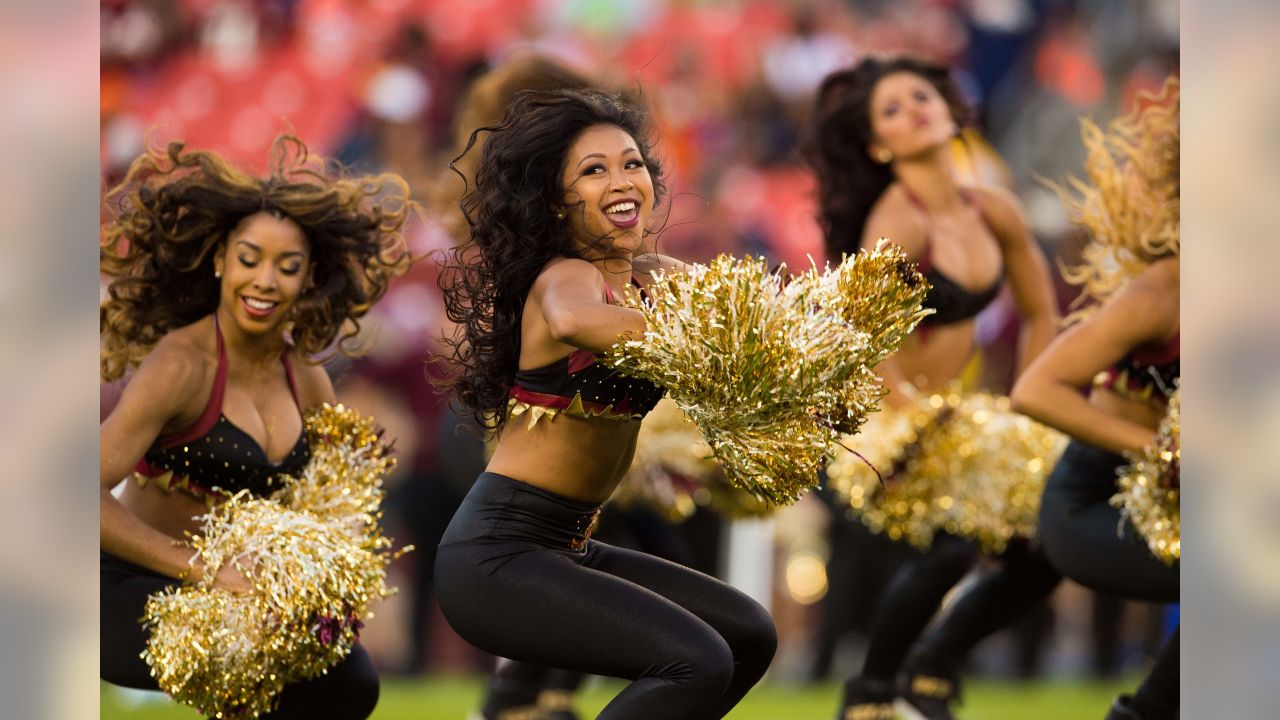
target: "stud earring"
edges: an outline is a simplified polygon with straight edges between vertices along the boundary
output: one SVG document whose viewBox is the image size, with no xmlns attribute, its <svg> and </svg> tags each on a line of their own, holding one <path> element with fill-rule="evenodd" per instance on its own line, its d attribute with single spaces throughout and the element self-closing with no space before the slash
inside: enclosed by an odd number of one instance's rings
<svg viewBox="0 0 1280 720">
<path fill-rule="evenodd" d="M 893 155 L 891 151 L 886 148 L 883 148 L 877 152 L 876 159 L 883 164 L 889 164 L 893 159 Z"/>
<path fill-rule="evenodd" d="M 215 270 L 215 278 L 221 278 L 222 274 L 221 270 Z"/>
<path fill-rule="evenodd" d="M 555 214 L 556 219 L 559 220 L 563 220 L 566 218 L 566 214 L 562 211 L 557 211 Z"/>
</svg>

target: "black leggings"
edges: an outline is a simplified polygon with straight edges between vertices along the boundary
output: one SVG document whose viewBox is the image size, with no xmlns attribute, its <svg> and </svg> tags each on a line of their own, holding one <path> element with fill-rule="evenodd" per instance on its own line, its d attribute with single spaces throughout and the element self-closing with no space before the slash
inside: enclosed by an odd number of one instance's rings
<svg viewBox="0 0 1280 720">
<path fill-rule="evenodd" d="M 908 561 L 893 577 L 880 599 L 872 625 L 867 653 L 862 673 L 864 678 L 883 684 L 892 684 L 906 656 L 938 609 L 945 596 L 969 571 L 976 561 L 978 550 L 973 542 L 948 534 L 938 534 L 929 550 L 921 556 Z"/>
<path fill-rule="evenodd" d="M 951 604 L 948 612 L 926 635 L 916 649 L 920 653 L 942 662 L 953 668 L 958 668 L 970 651 L 986 637 L 1009 625 L 1045 602 L 1060 583 L 1062 577 L 1052 566 L 1039 545 L 1026 540 L 1013 540 L 1001 558 L 1001 566 L 977 581 Z"/>
<path fill-rule="evenodd" d="M 1068 446 L 1047 481 L 1040 514 L 1040 533 L 1045 551 L 1053 565 L 1065 576 L 1091 589 L 1131 599 L 1160 603 L 1177 602 L 1179 598 L 1179 570 L 1156 559 L 1137 532 L 1108 501 L 1116 491 L 1116 470 L 1126 462 L 1122 456 L 1073 440 Z"/>
<path fill-rule="evenodd" d="M 146 690 L 160 690 L 145 661 L 139 655 L 146 647 L 147 635 L 140 623 L 148 596 L 179 583 L 174 579 L 163 576 L 102 552 L 100 567 L 100 618 L 101 622 L 100 677 L 111 684 Z M 318 677 L 288 686 L 282 692 L 277 710 L 260 717 L 266 720 L 287 720 L 322 717 L 333 720 L 363 720 L 371 714 L 379 698 L 379 681 L 377 673 L 364 649 L 357 645 L 346 659 Z"/>
<path fill-rule="evenodd" d="M 776 633 L 768 613 L 748 596 L 713 578 L 664 560 L 587 539 L 588 528 L 598 508 L 495 473 L 482 473 L 446 531 L 437 555 L 436 578 L 439 605 L 450 624 L 462 637 L 488 653 L 527 663 L 633 680 L 599 715 L 600 720 L 615 720 L 660 717 L 664 720 L 721 719 L 765 673 L 776 648 Z"/>
<path fill-rule="evenodd" d="M 1126 461 L 1120 455 L 1072 440 L 1047 481 L 1040 516 L 1040 533 L 1047 557 L 1062 574 L 1094 590 L 1127 598 L 1159 603 L 1177 602 L 1179 598 L 1179 568 L 1165 564 L 1153 556 L 1137 532 L 1108 501 L 1116 491 L 1115 472 Z M 1175 632 L 1158 653 L 1152 670 L 1135 695 L 1134 704 L 1144 717 L 1163 718 L 1176 716 L 1178 704 L 1178 678 L 1179 634 Z"/>
</svg>

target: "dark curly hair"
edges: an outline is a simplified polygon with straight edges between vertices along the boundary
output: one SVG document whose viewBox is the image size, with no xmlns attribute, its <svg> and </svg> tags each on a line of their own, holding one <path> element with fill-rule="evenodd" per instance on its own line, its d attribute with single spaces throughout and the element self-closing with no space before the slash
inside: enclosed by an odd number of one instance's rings
<svg viewBox="0 0 1280 720">
<path fill-rule="evenodd" d="M 947 68 L 925 60 L 905 57 L 868 58 L 849 68 L 829 74 L 822 84 L 801 145 L 801 154 L 816 172 L 819 188 L 819 215 L 827 257 L 838 261 L 842 254 L 852 254 L 858 249 L 866 222 L 872 208 L 894 179 L 892 168 L 871 158 L 867 150 L 875 140 L 872 130 L 870 106 L 873 91 L 881 79 L 896 72 L 910 72 L 923 78 L 936 88 L 948 105 L 958 128 L 966 125 L 970 112 Z"/>
<path fill-rule="evenodd" d="M 487 133 L 473 186 L 464 196 L 460 206 L 470 232 L 466 242 L 449 251 L 439 281 L 449 319 L 460 326 L 453 338 L 445 340 L 449 353 L 432 359 L 450 364 L 452 369 L 436 387 L 451 393 L 485 428 L 497 432 L 504 424 L 508 392 L 518 368 L 522 312 L 533 283 L 548 262 L 558 257 L 583 258 L 565 224 L 554 216 L 557 210 L 567 211 L 563 173 L 569 149 L 582 132 L 595 125 L 614 125 L 629 133 L 634 140 L 653 181 L 656 206 L 664 194 L 660 164 L 652 152 L 647 116 L 638 103 L 624 97 L 585 88 L 517 92 L 501 123 L 475 129 L 455 164 L 472 149 L 481 133 Z"/>
<path fill-rule="evenodd" d="M 188 150 L 181 141 L 148 151 L 134 161 L 123 181 L 107 193 L 108 221 L 103 227 L 100 249 L 100 272 L 109 279 L 108 298 L 100 305 L 101 377 L 104 382 L 119 378 L 131 366 L 137 365 L 166 333 L 213 313 L 219 304 L 220 286 L 212 268 L 215 251 L 244 218 L 264 211 L 293 221 L 303 230 L 309 246 L 314 283 L 301 294 L 291 318 L 293 343 L 303 354 L 314 355 L 330 347 L 340 334 L 339 351 L 359 331 L 358 321 L 385 292 L 390 278 L 406 269 L 410 261 L 400 232 L 413 206 L 406 182 L 394 173 L 342 178 L 337 168 L 309 156 L 305 144 L 293 136 L 281 136 L 272 144 L 269 177 L 259 178 L 241 171 L 213 152 Z"/>
</svg>

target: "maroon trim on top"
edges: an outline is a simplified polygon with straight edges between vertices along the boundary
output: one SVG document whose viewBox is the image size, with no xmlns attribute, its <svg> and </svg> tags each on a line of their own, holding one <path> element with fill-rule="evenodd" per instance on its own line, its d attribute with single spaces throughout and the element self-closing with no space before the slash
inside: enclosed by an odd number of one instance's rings
<svg viewBox="0 0 1280 720">
<path fill-rule="evenodd" d="M 567 373 L 571 375 L 581 371 L 592 365 L 596 362 L 595 356 L 591 351 L 583 349 L 578 349 L 570 353 L 567 357 Z"/>
<path fill-rule="evenodd" d="M 213 493 L 213 490 L 200 484 L 189 476 L 183 475 L 178 475 L 175 471 L 174 478 L 181 478 L 185 480 L 185 489 L 197 497 L 202 497 Z M 164 474 L 167 470 L 149 464 L 144 458 L 139 460 L 133 471 L 137 473 L 143 475 L 149 478 L 154 478 Z"/>
<path fill-rule="evenodd" d="M 574 398 L 528 390 L 519 386 L 513 386 L 509 391 L 509 397 L 524 403 L 555 410 L 565 410 L 573 403 Z M 612 406 L 584 400 L 580 402 L 584 409 L 596 415 L 611 415 L 625 417 L 629 417 L 635 414 L 628 400 L 625 398 Z"/>
<path fill-rule="evenodd" d="M 297 407 L 301 410 L 302 406 L 298 395 L 295 377 L 290 363 L 288 359 L 288 349 L 281 355 L 281 360 L 285 370 L 291 394 Z"/>
<path fill-rule="evenodd" d="M 551 409 L 562 410 L 568 407 L 572 402 L 572 398 L 546 393 L 542 393 L 526 389 L 517 385 L 509 389 L 509 397 L 518 401 Z M 584 408 L 588 405 L 584 400 Z"/>
<path fill-rule="evenodd" d="M 1172 362 L 1180 357 L 1180 331 L 1173 338 L 1160 346 L 1134 349 L 1129 355 L 1134 362 L 1149 366 L 1158 366 L 1167 364 Z"/>
<path fill-rule="evenodd" d="M 155 444 L 164 449 L 191 442 L 204 436 L 216 423 L 221 413 L 227 375 L 227 356 L 216 313 L 213 319 L 217 344 L 218 362 L 213 387 L 202 415 L 190 426 L 183 430 L 160 436 Z"/>
</svg>

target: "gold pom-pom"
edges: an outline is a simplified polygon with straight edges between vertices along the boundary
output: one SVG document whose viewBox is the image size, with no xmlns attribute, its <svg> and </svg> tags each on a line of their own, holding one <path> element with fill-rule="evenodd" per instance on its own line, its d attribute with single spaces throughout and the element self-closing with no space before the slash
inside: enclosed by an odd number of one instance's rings
<svg viewBox="0 0 1280 720">
<path fill-rule="evenodd" d="M 1180 390 L 1175 390 L 1169 400 L 1165 415 L 1160 424 L 1156 440 L 1138 455 L 1130 457 L 1131 463 L 1118 470 L 1117 484 L 1119 491 L 1111 500 L 1112 505 L 1120 509 L 1145 539 L 1151 552 L 1162 561 L 1171 565 L 1180 561 Z"/>
<path fill-rule="evenodd" d="M 874 531 L 927 550 L 938 531 L 975 539 L 987 553 L 1001 553 L 1011 538 L 1034 535 L 1043 483 L 1067 443 L 1064 435 L 1010 410 L 1008 398 L 984 393 L 963 393 L 955 389 L 928 395 L 905 390 L 912 402 L 904 409 L 885 409 L 871 419 L 857 437 L 847 437 L 827 469 L 830 486 L 845 505 Z"/>
<path fill-rule="evenodd" d="M 882 247 L 844 259 L 837 269 L 800 274 L 785 284 L 781 272 L 770 272 L 763 258 L 738 259 L 722 255 L 708 265 L 694 265 L 689 271 L 660 277 L 650 287 L 647 301 L 632 291 L 625 296 L 628 305 L 644 313 L 648 329 L 643 337 L 614 345 L 607 361 L 628 375 L 646 378 L 662 386 L 701 431 L 732 483 L 758 498 L 777 504 L 789 504 L 814 485 L 830 447 L 843 430 L 855 430 L 877 406 L 882 391 L 871 367 L 894 349 L 922 316 L 919 305 L 928 286 L 896 247 Z"/>
<path fill-rule="evenodd" d="M 282 488 L 270 498 L 254 498 L 245 490 L 216 505 L 203 519 L 203 529 L 189 541 L 206 568 L 202 583 L 172 588 L 149 598 L 143 621 L 150 634 L 144 656 L 161 688 L 177 700 L 215 717 L 256 717 L 271 710 L 285 685 L 324 673 L 351 652 L 371 602 L 394 592 L 385 585 L 386 567 L 396 556 L 377 524 L 382 496 L 381 477 L 394 466 L 372 421 L 344 407 L 325 404 L 304 419 L 313 457 L 299 478 L 279 477 Z M 254 584 L 251 592 L 236 594 L 211 587 L 218 569 L 231 562 Z"/>
<path fill-rule="evenodd" d="M 655 509 L 670 522 L 680 522 L 687 519 L 700 507 L 707 507 L 731 518 L 759 517 L 776 510 L 777 506 L 727 482 L 721 465 L 698 429 L 670 398 L 664 398 L 642 421 L 631 466 L 609 502 L 624 507 L 642 503 Z"/>
<path fill-rule="evenodd" d="M 630 469 L 613 494 L 610 502 L 623 507 L 644 503 L 655 509 L 669 521 L 678 522 L 689 518 L 697 508 L 696 489 L 705 479 L 718 471 L 720 464 L 714 461 L 711 449 L 698 430 L 669 398 L 665 398 L 642 420 Z"/>
</svg>

